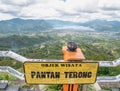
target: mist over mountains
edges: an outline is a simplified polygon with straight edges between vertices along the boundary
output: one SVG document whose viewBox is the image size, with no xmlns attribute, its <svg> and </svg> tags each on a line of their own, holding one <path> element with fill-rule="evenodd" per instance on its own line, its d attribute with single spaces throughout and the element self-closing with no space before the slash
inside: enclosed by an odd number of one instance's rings
<svg viewBox="0 0 120 91">
<path fill-rule="evenodd" d="M 101 32 L 105 31 L 106 33 L 106 31 L 109 32 L 120 32 L 120 22 L 118 21 L 114 21 L 98 20 L 94 20 L 83 23 L 66 21 L 58 20 L 34 20 L 28 19 L 30 20 L 25 20 L 18 18 L 13 18 L 15 19 L 0 21 L 0 32 L 1 34 L 12 33 L 29 33 L 38 32 L 42 32 L 47 30 L 48 31 L 54 29 L 68 29 L 69 32 L 69 29 L 75 29 L 80 30 L 78 29 L 87 30 L 93 30 Z"/>
</svg>

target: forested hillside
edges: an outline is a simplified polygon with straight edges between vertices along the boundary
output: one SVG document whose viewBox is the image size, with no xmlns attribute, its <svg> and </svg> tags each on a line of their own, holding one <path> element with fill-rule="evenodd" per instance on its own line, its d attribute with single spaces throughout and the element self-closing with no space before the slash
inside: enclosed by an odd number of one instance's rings
<svg viewBox="0 0 120 91">
<path fill-rule="evenodd" d="M 82 34 L 70 35 L 69 34 L 65 35 L 44 34 L 43 34 L 37 34 L 32 36 L 28 35 L 14 35 L 3 37 L 0 38 L 0 50 L 11 50 L 20 54 L 28 58 L 32 58 L 49 59 L 63 59 L 63 55 L 61 50 L 62 48 L 62 46 L 66 45 L 66 43 L 70 41 L 74 41 L 78 43 L 78 45 L 82 50 L 87 60 L 109 60 L 111 61 L 116 59 L 120 57 L 120 38 L 118 37 L 114 37 L 97 35 L 88 35 L 88 33 L 86 38 L 86 36 Z M 14 59 L 4 58 L 0 58 L 0 65 L 3 65 L 10 66 L 16 69 L 21 69 L 22 65 L 22 64 L 14 60 L 15 61 L 11 61 Z M 116 68 L 100 68 L 98 74 L 99 75 L 115 75 L 119 74 L 119 67 L 114 67 Z"/>
</svg>

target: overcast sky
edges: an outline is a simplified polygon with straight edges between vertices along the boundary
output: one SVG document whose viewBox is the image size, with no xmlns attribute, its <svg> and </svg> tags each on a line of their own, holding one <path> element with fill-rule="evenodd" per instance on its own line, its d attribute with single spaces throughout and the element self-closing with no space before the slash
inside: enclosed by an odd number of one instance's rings
<svg viewBox="0 0 120 91">
<path fill-rule="evenodd" d="M 82 22 L 91 20 L 96 19 L 114 20 L 119 20 L 120 22 L 120 0 L 0 0 L 0 20 L 3 20 L 15 18 L 32 19 L 57 19 L 71 21 L 78 22 Z"/>
</svg>

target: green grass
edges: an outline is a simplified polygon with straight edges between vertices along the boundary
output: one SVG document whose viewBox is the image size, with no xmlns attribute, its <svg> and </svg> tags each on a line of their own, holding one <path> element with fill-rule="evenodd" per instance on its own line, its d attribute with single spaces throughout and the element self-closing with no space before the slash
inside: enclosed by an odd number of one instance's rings
<svg viewBox="0 0 120 91">
<path fill-rule="evenodd" d="M 0 80 L 16 80 L 19 79 L 14 76 L 6 72 L 0 72 Z"/>
</svg>

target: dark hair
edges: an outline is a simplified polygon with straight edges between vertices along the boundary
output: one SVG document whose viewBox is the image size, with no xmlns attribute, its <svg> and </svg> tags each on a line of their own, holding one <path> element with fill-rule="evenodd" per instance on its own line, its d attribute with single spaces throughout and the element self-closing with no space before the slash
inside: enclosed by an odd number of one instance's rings
<svg viewBox="0 0 120 91">
<path fill-rule="evenodd" d="M 76 51 L 77 47 L 77 44 L 74 42 L 68 42 L 67 44 L 68 50 L 73 52 Z"/>
</svg>

